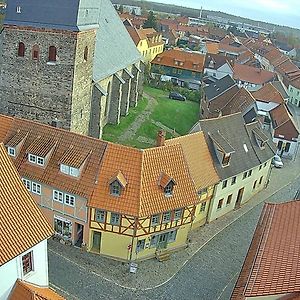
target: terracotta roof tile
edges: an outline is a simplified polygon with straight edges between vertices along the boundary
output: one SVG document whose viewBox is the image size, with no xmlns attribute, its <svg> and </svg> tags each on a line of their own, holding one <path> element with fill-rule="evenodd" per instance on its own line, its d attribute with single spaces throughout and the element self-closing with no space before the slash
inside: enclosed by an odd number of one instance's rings
<svg viewBox="0 0 300 300">
<path fill-rule="evenodd" d="M 20 280 L 17 280 L 13 289 L 10 294 L 8 300 L 62 300 L 66 299 L 59 295 L 51 289 L 50 288 L 42 287 L 37 286 Z"/>
<path fill-rule="evenodd" d="M 300 242 L 299 230 L 300 230 L 300 201 L 292 201 L 287 203 L 275 204 L 265 204 L 241 272 L 231 298 L 232 300 L 245 299 L 249 297 L 268 296 L 279 294 L 291 294 L 292 299 L 299 296 L 300 288 L 299 277 L 300 279 L 300 266 L 299 262 Z"/>
<path fill-rule="evenodd" d="M 0 115 L 0 142 L 3 141 L 13 122 L 14 118 L 2 115 Z"/>
<path fill-rule="evenodd" d="M 213 54 L 218 54 L 219 47 L 219 43 L 207 42 L 206 43 L 206 48 L 208 53 Z"/>
<path fill-rule="evenodd" d="M 272 83 L 268 83 L 259 89 L 259 90 L 252 92 L 253 97 L 257 100 L 265 102 L 272 102 L 280 104 L 285 102 L 281 94 L 275 87 Z"/>
<path fill-rule="evenodd" d="M 160 54 L 156 56 L 156 57 L 152 62 L 152 64 L 168 66 L 173 67 L 179 69 L 190 70 L 194 72 L 203 72 L 203 69 L 205 56 L 200 54 L 185 51 L 177 49 L 170 49 L 172 50 L 167 50 Z M 180 62 L 182 62 L 182 65 L 180 65 Z M 177 61 L 178 63 L 175 62 Z"/>
<path fill-rule="evenodd" d="M 179 144 L 181 145 L 185 156 L 191 176 L 194 181 L 196 189 L 199 190 L 203 189 L 209 186 L 214 185 L 220 180 L 217 174 L 207 145 L 205 139 L 204 135 L 201 131 L 196 133 L 190 134 L 177 138 L 166 140 L 166 145 L 170 145 Z"/>
<path fill-rule="evenodd" d="M 50 237 L 53 233 L 52 229 L 35 203 L 29 192 L 27 190 L 21 180 L 18 173 L 9 157 L 3 144 L 0 144 L 0 221 L 0 266 L 42 241 Z"/>
<path fill-rule="evenodd" d="M 173 178 L 171 177 L 167 174 L 163 172 L 162 172 L 159 178 L 158 183 L 162 188 L 165 188 L 172 180 L 173 182 Z"/>
<path fill-rule="evenodd" d="M 268 82 L 273 80 L 275 77 L 275 73 L 261 69 L 253 67 L 247 65 L 237 64 L 237 62 L 234 66 L 234 79 L 243 81 L 255 84 L 264 84 Z"/>
<path fill-rule="evenodd" d="M 20 135 L 20 128 L 24 133 L 28 134 L 22 146 L 19 155 L 13 160 L 21 176 L 30 179 L 35 180 L 80 196 L 87 198 L 92 194 L 95 184 L 100 166 L 107 143 L 103 141 L 67 131 L 24 119 L 14 118 L 7 135 L 3 141 L 5 145 L 16 136 Z M 71 167 L 77 167 L 85 160 L 81 174 L 78 178 L 66 175 L 60 172 L 60 162 L 70 163 Z M 28 152 L 43 156 L 48 153 L 53 148 L 50 158 L 44 167 L 37 166 L 30 163 L 27 159 Z M 0 115 L 0 123 L 4 117 Z"/>
</svg>

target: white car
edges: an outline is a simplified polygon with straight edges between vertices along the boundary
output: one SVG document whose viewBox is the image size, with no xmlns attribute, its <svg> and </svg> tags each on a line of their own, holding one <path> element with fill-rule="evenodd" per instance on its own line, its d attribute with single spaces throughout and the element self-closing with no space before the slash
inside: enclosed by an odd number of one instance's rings
<svg viewBox="0 0 300 300">
<path fill-rule="evenodd" d="M 280 156 L 279 155 L 275 155 L 273 158 L 272 163 L 276 168 L 281 168 L 283 167 L 283 163 Z"/>
</svg>

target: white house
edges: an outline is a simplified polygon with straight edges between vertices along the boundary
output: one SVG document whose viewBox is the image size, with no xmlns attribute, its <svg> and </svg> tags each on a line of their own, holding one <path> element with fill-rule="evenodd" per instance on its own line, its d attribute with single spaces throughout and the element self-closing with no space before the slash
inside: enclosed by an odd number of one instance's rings
<svg viewBox="0 0 300 300">
<path fill-rule="evenodd" d="M 7 153 L 8 150 L 0 143 L 0 214 L 1 218 L 0 227 L 0 234 L 1 238 L 0 249 L 0 300 L 4 300 L 12 297 L 19 284 L 25 284 L 29 290 L 31 285 L 41 289 L 41 296 L 46 290 L 48 294 L 56 295 L 58 300 L 61 298 L 48 288 L 48 269 L 47 246 L 47 240 L 53 233 L 53 231 L 31 196 L 22 182 L 14 166 Z"/>
</svg>

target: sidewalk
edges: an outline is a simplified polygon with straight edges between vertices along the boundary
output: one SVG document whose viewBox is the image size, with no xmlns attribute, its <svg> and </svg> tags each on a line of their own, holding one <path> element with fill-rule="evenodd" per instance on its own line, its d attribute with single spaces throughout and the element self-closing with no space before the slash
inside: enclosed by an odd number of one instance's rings
<svg viewBox="0 0 300 300">
<path fill-rule="evenodd" d="M 149 290 L 164 284 L 173 278 L 193 256 L 215 237 L 231 224 L 262 202 L 266 201 L 279 190 L 293 182 L 299 177 L 300 156 L 299 154 L 295 161 L 284 161 L 285 165 L 282 169 L 272 169 L 270 184 L 266 189 L 257 194 L 238 210 L 231 212 L 207 225 L 197 229 L 191 233 L 190 238 L 191 241 L 186 249 L 177 252 L 171 255 L 170 260 L 163 263 L 158 262 L 156 259 L 152 259 L 138 263 L 138 269 L 136 274 L 130 274 L 128 264 L 105 258 L 101 256 L 83 252 L 73 247 L 65 246 L 53 241 L 49 241 L 49 250 L 68 259 L 69 261 L 99 277 L 99 280 L 105 280 L 127 289 L 136 290 Z"/>
</svg>

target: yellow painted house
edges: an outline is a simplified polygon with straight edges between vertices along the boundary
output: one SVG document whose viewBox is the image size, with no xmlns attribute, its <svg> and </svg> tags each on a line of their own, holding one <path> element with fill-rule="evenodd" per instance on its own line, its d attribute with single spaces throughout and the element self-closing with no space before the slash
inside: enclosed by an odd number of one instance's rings
<svg viewBox="0 0 300 300">
<path fill-rule="evenodd" d="M 156 56 L 164 51 L 164 42 L 162 39 L 162 34 L 158 32 L 152 28 L 145 28 L 147 29 L 142 28 L 138 29 L 133 26 L 129 20 L 125 20 L 124 23 L 125 26 L 133 40 L 137 48 L 143 56 L 144 58 L 145 63 L 150 63 Z"/>
<path fill-rule="evenodd" d="M 199 204 L 199 199 L 192 179 L 189 173 L 181 145 L 163 146 L 144 150 L 140 150 L 119 145 L 109 143 L 106 150 L 104 160 L 99 173 L 98 184 L 88 204 L 90 208 L 90 241 L 88 247 L 89 251 L 122 260 L 140 260 L 156 256 L 168 255 L 169 251 L 185 247 L 188 234 L 192 227 L 192 222 Z"/>
<path fill-rule="evenodd" d="M 214 194 L 215 187 L 220 181 L 219 177 L 214 167 L 213 161 L 208 148 L 203 132 L 198 132 L 172 139 L 166 141 L 166 145 L 170 145 L 181 144 L 187 164 L 199 198 L 199 202 L 196 207 L 195 216 L 193 223 L 193 228 L 196 228 L 205 224 L 207 220 L 208 213 L 211 201 Z"/>
</svg>

